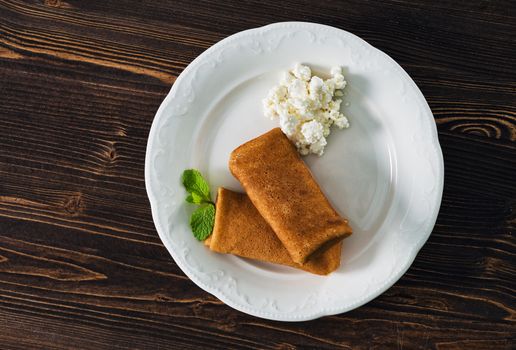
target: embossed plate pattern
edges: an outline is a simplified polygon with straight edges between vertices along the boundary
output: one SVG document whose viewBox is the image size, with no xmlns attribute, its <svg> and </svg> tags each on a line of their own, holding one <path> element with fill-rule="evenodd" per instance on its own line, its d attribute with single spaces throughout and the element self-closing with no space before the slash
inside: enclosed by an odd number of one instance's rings
<svg viewBox="0 0 516 350">
<path fill-rule="evenodd" d="M 443 161 L 432 114 L 421 92 L 403 69 L 388 56 L 354 35 L 340 29 L 311 23 L 285 22 L 245 31 L 228 37 L 207 50 L 192 62 L 178 78 L 156 114 L 148 140 L 145 169 L 145 178 L 154 221 L 160 237 L 177 264 L 192 281 L 235 309 L 263 318 L 287 321 L 300 321 L 348 311 L 370 301 L 395 283 L 408 268 L 431 232 L 437 216 L 443 189 Z M 229 153 L 240 144 L 276 126 L 276 122 L 263 118 L 260 101 L 278 80 L 281 72 L 292 66 L 295 61 L 310 65 L 317 75 L 325 75 L 333 65 L 343 65 L 348 84 L 344 98 L 343 111 L 350 119 L 351 127 L 343 131 L 333 130 L 324 157 L 309 156 L 305 159 L 326 194 L 339 212 L 350 220 L 355 233 L 344 241 L 342 263 L 339 270 L 326 277 L 316 276 L 293 269 L 211 252 L 192 236 L 188 224 L 191 207 L 184 202 L 185 193 L 180 184 L 180 175 L 185 168 L 196 167 L 208 177 L 214 195 L 218 185 L 242 190 L 227 168 Z"/>
</svg>

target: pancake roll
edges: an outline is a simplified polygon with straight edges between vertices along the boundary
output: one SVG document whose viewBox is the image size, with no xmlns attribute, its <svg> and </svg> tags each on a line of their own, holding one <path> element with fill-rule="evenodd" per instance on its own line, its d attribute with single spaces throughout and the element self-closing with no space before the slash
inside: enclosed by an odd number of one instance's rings
<svg viewBox="0 0 516 350">
<path fill-rule="evenodd" d="M 341 242 L 335 244 L 324 252 L 314 257 L 304 264 L 300 264 L 293 261 L 289 253 L 270 226 L 260 214 L 246 194 L 235 192 L 221 187 L 217 191 L 215 225 L 211 236 L 204 242 L 211 250 L 220 253 L 228 253 L 247 258 L 294 267 L 319 275 L 326 275 L 338 268 L 340 264 L 341 254 Z"/>
<path fill-rule="evenodd" d="M 276 128 L 236 148 L 230 155 L 229 168 L 232 174 L 239 180 L 257 211 L 264 220 L 263 224 L 268 224 L 288 253 L 292 261 L 298 264 L 303 265 L 313 257 L 322 256 L 326 250 L 336 245 L 353 232 L 347 220 L 341 217 L 331 205 L 321 190 L 304 161 L 300 157 L 295 147 L 279 128 Z"/>
</svg>

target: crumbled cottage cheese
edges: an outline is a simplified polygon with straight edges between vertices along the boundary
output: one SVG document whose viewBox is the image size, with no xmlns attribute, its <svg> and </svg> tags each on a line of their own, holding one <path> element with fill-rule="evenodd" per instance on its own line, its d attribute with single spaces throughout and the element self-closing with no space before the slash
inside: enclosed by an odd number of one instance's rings
<svg viewBox="0 0 516 350">
<path fill-rule="evenodd" d="M 343 95 L 341 90 L 347 85 L 340 67 L 333 67 L 330 71 L 332 78 L 324 80 L 317 76 L 312 76 L 310 67 L 298 63 L 292 69 L 284 74 L 279 85 L 272 88 L 263 102 L 264 112 L 267 117 L 279 120 L 280 128 L 296 146 L 301 155 L 313 154 L 322 155 L 327 142 L 326 138 L 330 135 L 330 126 L 335 125 L 340 129 L 349 128 L 349 121 L 340 111 L 342 100 L 335 97 Z"/>
</svg>

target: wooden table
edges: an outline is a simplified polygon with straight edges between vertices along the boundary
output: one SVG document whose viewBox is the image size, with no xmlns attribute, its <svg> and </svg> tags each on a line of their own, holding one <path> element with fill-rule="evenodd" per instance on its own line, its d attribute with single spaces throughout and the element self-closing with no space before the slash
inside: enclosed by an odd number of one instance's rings
<svg viewBox="0 0 516 350">
<path fill-rule="evenodd" d="M 513 1 L 387 1 L 308 2 L 272 1 L 223 2 L 143 0 L 98 1 L 74 0 L 0 0 L 0 349 L 105 349 L 124 348 L 147 349 L 227 349 L 234 348 L 279 349 L 309 348 L 380 349 L 514 349 L 516 333 L 516 267 L 514 230 L 516 222 L 516 7 Z M 263 320 L 232 310 L 191 282 L 174 263 L 155 232 L 144 185 L 144 159 L 147 135 L 156 110 L 181 71 L 205 49 L 235 32 L 279 21 L 310 21 L 332 25 L 355 33 L 394 58 L 411 75 L 425 95 L 434 114 L 445 159 L 445 186 L 441 210 L 433 234 L 403 278 L 377 299 L 352 312 L 303 323 L 285 323 Z"/>
</svg>

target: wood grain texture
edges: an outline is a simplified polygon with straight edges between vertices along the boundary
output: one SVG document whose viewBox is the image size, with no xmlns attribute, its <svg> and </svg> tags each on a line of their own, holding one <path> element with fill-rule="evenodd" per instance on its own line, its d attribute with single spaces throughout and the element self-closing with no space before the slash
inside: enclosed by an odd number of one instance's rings
<svg viewBox="0 0 516 350">
<path fill-rule="evenodd" d="M 51 0 L 0 0 L 0 349 L 312 349 L 514 349 L 516 345 L 516 243 L 514 237 L 516 218 L 516 5 L 510 1 L 345 1 L 266 2 L 131 0 L 107 1 Z M 434 112 L 445 160 L 445 186 L 441 210 L 433 233 L 407 274 L 382 296 L 352 312 L 303 323 L 283 323 L 263 320 L 237 312 L 195 286 L 173 262 L 155 232 L 145 191 L 143 171 L 146 139 L 155 111 L 180 72 L 203 51 L 229 34 L 274 22 L 291 20 L 311 21 L 332 25 L 355 33 L 395 58 L 419 85 Z"/>
</svg>

